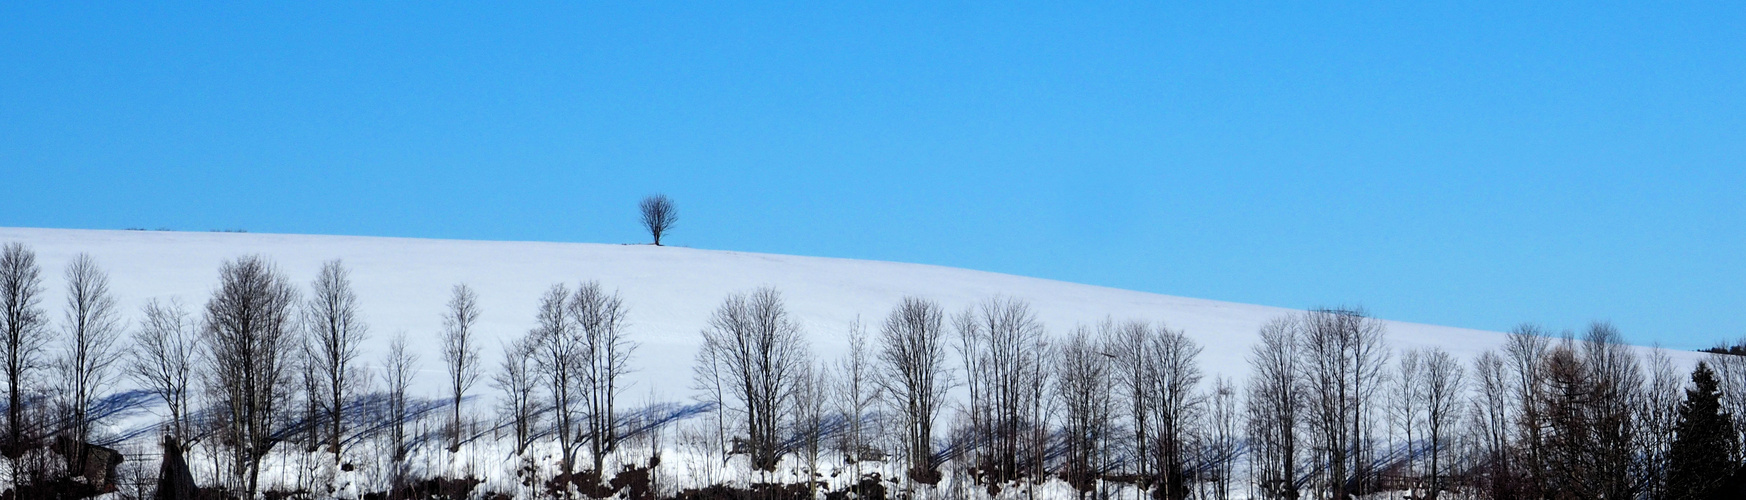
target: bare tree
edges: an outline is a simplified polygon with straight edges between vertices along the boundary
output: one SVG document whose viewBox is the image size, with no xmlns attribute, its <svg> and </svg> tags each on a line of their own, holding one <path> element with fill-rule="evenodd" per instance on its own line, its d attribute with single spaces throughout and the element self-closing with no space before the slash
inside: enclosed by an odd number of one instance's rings
<svg viewBox="0 0 1746 500">
<path fill-rule="evenodd" d="M 1728 345 L 1717 345 L 1717 350 L 1722 352 L 1713 352 L 1707 356 L 1705 362 L 1713 369 L 1720 388 L 1720 402 L 1722 410 L 1732 418 L 1732 428 L 1736 431 L 1736 442 L 1746 442 L 1746 356 L 1726 353 Z M 1746 457 L 1738 451 L 1732 459 L 1736 462 L 1746 461 Z M 1746 346 L 1746 337 L 1735 341 L 1735 346 Z"/>
<path fill-rule="evenodd" d="M 1539 485 L 1547 491 L 1576 498 L 1628 498 L 1644 491 L 1645 480 L 1653 476 L 1641 469 L 1647 464 L 1642 445 L 1644 431 L 1640 413 L 1644 398 L 1641 367 L 1612 325 L 1595 322 L 1579 342 L 1568 332 L 1564 339 L 1544 354 L 1535 411 L 1543 418 L 1542 442 L 1544 466 Z"/>
<path fill-rule="evenodd" d="M 185 307 L 174 300 L 164 302 L 152 299 L 142 308 L 143 318 L 134 336 L 135 354 L 128 366 L 128 372 L 136 382 L 163 400 L 169 413 L 169 433 L 186 449 L 192 428 L 189 420 L 190 388 L 194 369 L 200 359 L 193 324 Z"/>
<path fill-rule="evenodd" d="M 579 382 L 583 384 L 583 400 L 586 419 L 586 437 L 590 445 L 594 471 L 602 471 L 604 457 L 618 447 L 616 400 L 621 389 L 623 376 L 629 371 L 629 357 L 637 345 L 630 341 L 626 332 L 628 310 L 617 292 L 607 293 L 597 281 L 582 283 L 571 297 L 567 310 L 580 336 Z"/>
<path fill-rule="evenodd" d="M 1542 487 L 1547 491 L 1575 498 L 1603 498 L 1606 478 L 1600 477 L 1603 462 L 1596 435 L 1597 415 L 1592 413 L 1594 401 L 1594 381 L 1590 380 L 1591 368 L 1571 336 L 1567 337 L 1548 350 L 1544 358 L 1544 372 L 1540 400 L 1535 403 L 1545 422 L 1543 437 L 1545 468 Z"/>
<path fill-rule="evenodd" d="M 940 479 L 933 456 L 933 426 L 944 401 L 950 382 L 946 365 L 946 348 L 943 336 L 944 311 L 937 303 L 916 297 L 905 297 L 887 317 L 880 334 L 878 358 L 879 364 L 878 389 L 889 397 L 888 404 L 902 422 L 904 429 L 902 444 L 907 463 L 906 472 L 913 481 L 932 485 Z"/>
<path fill-rule="evenodd" d="M 342 447 L 345 428 L 344 408 L 354 398 L 364 376 L 357 367 L 361 344 L 367 337 L 367 325 L 359 318 L 357 297 L 351 286 L 349 272 L 338 259 L 324 264 L 312 286 L 312 295 L 305 306 L 305 322 L 311 348 L 310 367 L 318 375 L 320 400 L 318 409 L 322 412 L 328 426 L 328 449 L 333 452 L 336 465 L 342 460 Z"/>
<path fill-rule="evenodd" d="M 879 432 L 874 407 L 882 398 L 884 391 L 876 382 L 877 372 L 867 344 L 867 335 L 862 322 L 858 319 L 850 325 L 848 332 L 848 351 L 837 365 L 835 391 L 836 410 L 846 421 L 837 450 L 854 466 L 854 480 L 859 481 L 862 475 L 861 462 L 879 456 L 879 452 L 873 449 L 870 435 Z"/>
<path fill-rule="evenodd" d="M 1403 465 L 1408 476 L 1416 473 L 1418 439 L 1423 435 L 1415 435 L 1415 430 L 1422 431 L 1420 424 L 1424 421 L 1427 410 L 1426 392 L 1424 388 L 1424 353 L 1418 350 L 1407 350 L 1399 358 L 1396 370 L 1391 380 L 1388 402 L 1388 418 L 1392 432 L 1399 432 L 1404 439 Z"/>
<path fill-rule="evenodd" d="M 1149 467 L 1151 426 L 1150 421 L 1153 384 L 1158 380 L 1154 374 L 1157 368 L 1156 358 L 1151 351 L 1153 331 L 1145 322 L 1135 320 L 1117 325 L 1113 319 L 1106 319 L 1099 327 L 1101 336 L 1109 341 L 1108 354 L 1113 358 L 1112 375 L 1115 395 L 1121 399 L 1131 432 L 1133 462 L 1135 467 L 1136 483 L 1141 491 L 1149 488 L 1153 478 Z"/>
<path fill-rule="evenodd" d="M 806 482 L 810 498 L 817 498 L 818 483 L 825 477 L 819 470 L 820 457 L 824 451 L 827 413 L 830 397 L 831 377 L 828 370 L 809 361 L 803 367 L 795 393 L 796 412 L 794 425 L 798 438 L 798 450 L 801 460 L 805 465 Z"/>
<path fill-rule="evenodd" d="M 510 419 L 515 438 L 516 454 L 524 453 L 531 441 L 533 426 L 535 422 L 535 401 L 537 384 L 533 370 L 536 364 L 535 359 L 539 352 L 535 343 L 537 339 L 530 335 L 503 347 L 504 355 L 499 370 L 494 376 L 493 384 L 503 395 L 503 411 Z"/>
<path fill-rule="evenodd" d="M 1304 379 L 1308 385 L 1312 415 L 1310 426 L 1317 439 L 1318 461 L 1327 464 L 1323 476 L 1323 487 L 1336 499 L 1361 493 L 1374 482 L 1374 471 L 1371 467 L 1371 440 L 1375 431 L 1370 412 L 1388 357 L 1383 341 L 1384 327 L 1380 322 L 1368 317 L 1362 310 L 1316 309 L 1304 314 Z"/>
<path fill-rule="evenodd" d="M 971 461 L 971 466 L 980 468 L 988 464 L 991 458 L 987 448 L 993 433 L 991 422 L 993 410 L 987 402 L 991 376 L 988 374 L 991 356 L 982 338 L 985 326 L 978 319 L 973 309 L 968 309 L 952 319 L 959 340 L 955 347 L 962 361 L 964 377 L 968 397 L 957 413 L 958 420 L 967 425 L 971 446 L 960 454 Z"/>
<path fill-rule="evenodd" d="M 656 194 L 643 199 L 640 204 L 641 222 L 653 237 L 654 245 L 660 246 L 661 237 L 672 229 L 678 219 L 677 209 L 670 198 L 663 194 Z"/>
<path fill-rule="evenodd" d="M 1300 377 L 1302 371 L 1299 345 L 1302 317 L 1292 315 L 1275 319 L 1264 325 L 1260 332 L 1261 342 L 1252 348 L 1248 359 L 1253 372 L 1250 378 L 1247 405 L 1250 438 L 1255 447 L 1252 462 L 1259 470 L 1254 480 L 1262 490 L 1264 497 L 1292 500 L 1299 497 L 1299 426 L 1303 424 L 1302 411 L 1307 400 Z"/>
<path fill-rule="evenodd" d="M 1190 494 L 1191 473 L 1189 466 L 1191 429 L 1203 402 L 1197 395 L 1197 388 L 1203 376 L 1196 360 L 1203 349 L 1181 331 L 1169 329 L 1160 325 L 1151 337 L 1149 350 L 1155 357 L 1156 368 L 1152 373 L 1154 380 L 1149 384 L 1154 391 L 1151 396 L 1152 421 L 1157 425 L 1153 440 L 1156 444 L 1156 465 L 1161 477 L 1164 499 L 1181 500 Z"/>
<path fill-rule="evenodd" d="M 28 437 L 25 433 L 25 391 L 30 388 L 36 371 L 44 366 L 43 351 L 48 341 L 47 319 L 39 304 L 42 287 L 40 272 L 34 252 L 20 243 L 14 242 L 6 245 L 0 252 L 0 359 L 7 384 L 7 432 L 4 450 L 7 456 L 15 457 L 25 449 Z"/>
<path fill-rule="evenodd" d="M 1510 477 L 1512 470 L 1510 451 L 1513 443 L 1511 401 L 1511 386 L 1505 360 L 1495 352 L 1488 350 L 1475 359 L 1473 372 L 1475 376 L 1471 415 L 1479 442 L 1480 462 L 1481 491 L 1493 498 L 1508 498 L 1513 496 L 1514 484 Z"/>
<path fill-rule="evenodd" d="M 1446 467 L 1450 464 L 1445 459 L 1457 433 L 1451 428 L 1461 421 L 1462 409 L 1460 396 L 1464 390 L 1464 369 L 1458 361 L 1447 352 L 1433 347 L 1424 356 L 1422 374 L 1422 390 L 1425 403 L 1425 419 L 1430 457 L 1428 491 L 1423 498 L 1434 500 L 1445 488 Z"/>
<path fill-rule="evenodd" d="M 383 381 L 387 391 L 387 415 L 392 452 L 391 460 L 397 464 L 404 460 L 409 451 L 406 427 L 410 416 L 408 391 L 419 371 L 419 362 L 418 355 L 409 349 L 406 333 L 401 330 L 390 341 L 389 348 L 383 361 Z"/>
<path fill-rule="evenodd" d="M 477 321 L 479 314 L 476 295 L 466 284 L 455 285 L 443 316 L 444 329 L 442 340 L 443 360 L 448 371 L 452 401 L 452 418 L 450 424 L 451 452 L 459 451 L 463 433 L 463 422 L 461 407 L 465 394 L 479 379 L 479 345 L 473 328 Z"/>
<path fill-rule="evenodd" d="M 1080 492 L 1080 498 L 1093 491 L 1103 472 L 1100 460 L 1105 446 L 1109 440 L 1110 380 L 1110 362 L 1101 339 L 1095 337 L 1088 328 L 1082 326 L 1075 329 L 1069 338 L 1055 354 L 1059 381 L 1055 386 L 1055 396 L 1064 412 L 1064 430 L 1066 441 L 1066 457 L 1064 475 L 1068 482 Z"/>
<path fill-rule="evenodd" d="M 109 290 L 107 276 L 88 254 L 78 254 L 65 270 L 67 288 L 63 349 L 55 363 L 62 385 L 60 396 L 64 400 L 68 418 L 68 434 L 73 443 L 89 443 L 95 420 L 91 413 L 92 407 L 112 386 L 116 373 L 112 368 L 119 359 L 118 340 L 122 330 L 114 299 Z M 88 450 L 80 444 L 75 457 L 68 457 L 76 470 L 83 470 L 88 458 Z"/>
<path fill-rule="evenodd" d="M 783 453 L 781 430 L 784 423 L 794 414 L 795 393 L 805 363 L 810 363 L 811 354 L 799 324 L 790 318 L 777 291 L 771 288 L 761 288 L 750 293 L 732 295 L 718 308 L 703 333 L 705 350 L 713 354 L 698 358 L 720 366 L 696 368 L 700 376 L 715 372 L 729 400 L 720 402 L 722 408 L 741 417 L 746 435 L 744 443 L 754 470 L 773 471 Z"/>
<path fill-rule="evenodd" d="M 1649 376 L 1641 394 L 1638 419 L 1640 438 L 1637 443 L 1639 450 L 1635 454 L 1642 458 L 1637 461 L 1641 464 L 1639 473 L 1644 476 L 1641 488 L 1650 498 L 1667 498 L 1672 489 L 1668 483 L 1668 469 L 1683 393 L 1685 379 L 1675 368 L 1664 350 L 1657 348 L 1649 353 L 1647 365 Z"/>
<path fill-rule="evenodd" d="M 282 402 L 291 399 L 293 368 L 298 343 L 294 314 L 297 294 L 286 277 L 261 257 L 249 256 L 224 263 L 220 270 L 221 284 L 207 304 L 204 341 L 211 363 L 206 377 L 222 415 L 226 440 L 235 443 L 233 469 L 250 498 L 257 492 L 261 460 L 281 438 L 275 433 Z"/>
<path fill-rule="evenodd" d="M 1634 468 L 1643 464 L 1635 459 L 1639 451 L 1641 424 L 1637 417 L 1643 398 L 1644 377 L 1640 365 L 1616 329 L 1610 323 L 1596 322 L 1587 330 L 1581 343 L 1592 391 L 1588 411 L 1594 417 L 1589 422 L 1593 428 L 1595 440 L 1589 451 L 1596 460 L 1592 478 L 1599 479 L 1598 490 L 1607 498 L 1628 498 L 1641 489 L 1643 474 Z"/>
<path fill-rule="evenodd" d="M 713 433 L 707 436 L 701 431 L 696 437 L 704 437 L 713 438 L 715 449 L 711 451 L 710 455 L 717 453 L 724 457 L 731 451 L 728 445 L 727 414 L 728 389 L 727 384 L 731 383 L 725 370 L 725 349 L 711 348 L 706 344 L 694 353 L 693 374 L 693 387 L 702 394 L 696 398 L 712 406 L 716 425 Z M 701 444 L 700 441 L 693 440 L 693 444 Z"/>
<path fill-rule="evenodd" d="M 572 295 L 563 284 L 555 284 L 543 295 L 536 315 L 537 327 L 530 335 L 535 340 L 538 352 L 536 365 L 541 379 L 547 386 L 547 393 L 551 398 L 553 424 L 561 449 L 561 471 L 566 481 L 574 471 L 575 435 L 579 400 L 583 367 L 579 366 L 585 348 L 570 315 L 565 311 Z"/>
<path fill-rule="evenodd" d="M 312 454 L 320 449 L 323 443 L 324 420 L 327 415 L 323 411 L 325 395 L 323 376 L 316 361 L 318 348 L 307 334 L 303 338 L 295 361 L 299 388 L 296 392 L 302 396 L 301 401 L 303 408 L 303 433 L 302 442 L 306 454 Z M 299 456 L 300 461 L 306 461 L 307 457 Z M 300 482 L 299 487 L 309 486 Z"/>
<path fill-rule="evenodd" d="M 1037 466 L 1022 449 L 1028 449 L 1027 438 L 1041 423 L 1042 387 L 1045 375 L 1040 366 L 1039 357 L 1046 347 L 1042 326 L 1027 302 L 997 296 L 965 311 L 953 319 L 959 338 L 958 350 L 964 362 L 970 395 L 968 406 L 973 434 L 978 442 L 986 444 L 975 460 L 989 482 L 1000 483 L 1018 479 L 1023 471 Z"/>
<path fill-rule="evenodd" d="M 1235 467 L 1241 451 L 1240 431 L 1237 388 L 1225 377 L 1217 377 L 1214 381 L 1212 392 L 1207 398 L 1211 402 L 1208 416 L 1210 428 L 1206 434 L 1208 462 L 1206 467 L 1212 471 L 1209 475 L 1213 482 L 1213 499 L 1225 500 L 1230 497 L 1230 483 L 1235 473 Z"/>
<path fill-rule="evenodd" d="M 1521 455 L 1511 470 L 1523 477 L 1513 477 L 1507 481 L 1515 492 L 1527 498 L 1539 498 L 1548 484 L 1549 466 L 1548 449 L 1545 431 L 1549 426 L 1547 417 L 1542 411 L 1548 385 L 1551 343 L 1546 331 L 1536 325 L 1522 324 L 1513 329 L 1506 338 L 1504 353 L 1509 370 L 1511 394 L 1516 402 L 1516 426 L 1520 430 L 1519 447 Z"/>
</svg>

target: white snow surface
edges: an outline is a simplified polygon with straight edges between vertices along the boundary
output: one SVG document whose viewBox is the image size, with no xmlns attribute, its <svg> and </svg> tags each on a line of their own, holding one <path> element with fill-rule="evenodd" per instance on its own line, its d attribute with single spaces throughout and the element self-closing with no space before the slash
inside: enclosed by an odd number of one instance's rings
<svg viewBox="0 0 1746 500">
<path fill-rule="evenodd" d="M 177 299 L 197 315 L 216 285 L 218 269 L 225 260 L 253 254 L 263 255 L 305 290 L 325 260 L 341 259 L 349 270 L 371 336 L 364 346 L 366 361 L 377 361 L 394 332 L 405 331 L 421 358 L 423 374 L 414 391 L 432 397 L 442 394 L 443 374 L 438 347 L 442 311 L 455 284 L 466 283 L 477 292 L 482 313 L 478 329 L 486 339 L 483 368 L 493 368 L 504 344 L 534 327 L 537 300 L 550 286 L 594 280 L 621 293 L 629 309 L 630 333 L 640 345 L 634 355 L 629 400 L 689 401 L 693 354 L 710 315 L 728 295 L 770 285 L 780 291 L 791 314 L 803 325 L 820 360 L 833 360 L 846 349 L 846 331 L 858 317 L 874 333 L 888 312 L 906 295 L 938 301 L 951 313 L 998 295 L 1027 300 L 1051 334 L 1062 335 L 1077 325 L 1135 318 L 1181 330 L 1205 348 L 1200 363 L 1209 377 L 1247 378 L 1246 356 L 1264 322 L 1295 311 L 1289 309 L 1173 296 L 932 265 L 639 245 L 492 241 L 243 233 L 0 228 L 0 242 L 23 242 L 36 252 L 45 278 L 44 308 L 58 323 L 64 298 L 62 270 L 78 253 L 89 253 L 110 276 L 111 287 L 130 326 L 147 299 Z M 1387 320 L 1387 339 L 1396 350 L 1436 346 L 1465 359 L 1502 344 L 1503 333 Z M 1689 366 L 1703 355 L 1694 352 L 1666 351 L 1677 365 Z M 476 390 L 489 398 L 493 389 L 481 382 Z"/>
</svg>

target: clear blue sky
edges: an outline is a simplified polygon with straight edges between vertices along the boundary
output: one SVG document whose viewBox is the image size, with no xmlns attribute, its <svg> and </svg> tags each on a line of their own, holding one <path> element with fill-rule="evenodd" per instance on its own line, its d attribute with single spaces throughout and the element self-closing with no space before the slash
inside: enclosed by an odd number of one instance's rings
<svg viewBox="0 0 1746 500">
<path fill-rule="evenodd" d="M 1694 349 L 1746 332 L 1746 5 L 1736 2 L 1448 2 L 1308 3 L 1086 5 L 1082 2 L 727 6 L 720 2 L 452 6 L 374 2 L 170 6 L 79 2 L 0 2 L 0 225 L 83 228 L 144 228 L 594 242 L 644 242 L 632 211 L 641 195 L 664 191 L 676 199 L 684 217 L 669 242 L 692 247 L 931 263 L 1180 295 L 1291 307 L 1361 303 L 1385 318 L 1498 330 L 1529 320 L 1560 329 L 1610 318 L 1635 342 Z"/>
</svg>

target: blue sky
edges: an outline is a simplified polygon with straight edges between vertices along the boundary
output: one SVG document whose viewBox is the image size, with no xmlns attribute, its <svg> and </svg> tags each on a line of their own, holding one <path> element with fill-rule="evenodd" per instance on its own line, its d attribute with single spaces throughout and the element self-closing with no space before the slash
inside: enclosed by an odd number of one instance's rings
<svg viewBox="0 0 1746 500">
<path fill-rule="evenodd" d="M 1142 4 L 885 2 L 863 5 L 596 4 L 436 5 L 405 3 L 143 5 L 4 2 L 0 15 L 0 225 L 83 228 L 151 228 L 619 243 L 644 241 L 632 211 L 640 196 L 665 191 L 683 211 L 670 243 L 702 248 L 922 262 L 1189 296 L 1290 307 L 1361 304 L 1385 318 L 1498 330 L 1529 320 L 1560 329 L 1611 319 L 1635 342 L 1695 349 L 1746 331 L 1746 2 L 1455 2 Z"/>
</svg>

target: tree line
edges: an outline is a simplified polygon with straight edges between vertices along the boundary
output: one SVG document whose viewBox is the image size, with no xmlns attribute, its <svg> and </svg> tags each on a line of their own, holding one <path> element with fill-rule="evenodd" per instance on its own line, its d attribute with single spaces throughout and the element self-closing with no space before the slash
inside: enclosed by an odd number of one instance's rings
<svg viewBox="0 0 1746 500">
<path fill-rule="evenodd" d="M 1048 480 L 1064 480 L 1086 497 L 1136 490 L 1160 498 L 1352 498 L 1382 492 L 1406 492 L 1413 498 L 1712 498 L 1740 469 L 1746 362 L 1733 355 L 1713 355 L 1685 375 L 1661 350 L 1638 354 L 1609 323 L 1594 323 L 1579 335 L 1525 325 L 1510 332 L 1504 345 L 1465 361 L 1440 348 L 1392 349 L 1383 323 L 1359 309 L 1315 309 L 1267 322 L 1247 357 L 1250 373 L 1243 387 L 1221 376 L 1208 380 L 1198 360 L 1202 347 L 1184 332 L 1144 321 L 1106 321 L 1051 337 L 1025 301 L 996 297 L 953 314 L 924 298 L 903 298 L 870 339 L 858 324 L 848 330 L 850 351 L 834 364 L 810 360 L 805 341 L 772 288 L 728 298 L 713 318 L 696 361 L 696 386 L 723 409 L 725 445 L 750 456 L 753 468 L 772 471 L 789 452 L 814 471 L 818 414 L 813 387 L 834 387 L 835 452 L 852 464 L 883 444 L 911 484 L 938 484 L 947 475 L 959 493 L 1033 487 Z M 885 439 L 868 439 L 867 427 L 889 427 Z M 879 411 L 867 413 L 869 395 Z"/>
<path fill-rule="evenodd" d="M 1285 315 L 1262 325 L 1242 382 L 1204 371 L 1201 345 L 1186 332 L 1152 321 L 1110 319 L 1052 334 L 1023 299 L 996 296 L 954 312 L 925 297 L 905 297 L 878 321 L 848 325 L 842 332 L 809 332 L 788 310 L 780 290 L 765 287 L 725 297 L 702 328 L 691 374 L 697 398 L 716 411 L 687 422 L 690 441 L 709 455 L 739 461 L 762 482 L 774 477 L 890 477 L 903 496 L 1039 493 L 1041 484 L 1062 480 L 1083 498 L 1140 493 L 1164 500 L 1251 498 L 1351 498 L 1381 492 L 1406 492 L 1414 498 L 1691 499 L 1714 496 L 1740 468 L 1746 401 L 1746 358 L 1715 352 L 1687 374 L 1661 351 L 1638 351 L 1606 322 L 1558 334 L 1528 324 L 1511 331 L 1503 345 L 1464 360 L 1440 348 L 1395 349 L 1388 344 L 1386 325 L 1360 309 L 1319 309 Z M 373 456 L 400 465 L 416 450 L 454 453 L 484 436 L 504 441 L 526 462 L 536 445 L 557 447 L 556 487 L 537 494 L 592 496 L 633 430 L 661 424 L 629 423 L 623 396 L 636 351 L 624 298 L 596 281 L 553 285 L 540 297 L 533 330 L 507 339 L 495 367 L 481 360 L 484 344 L 477 293 L 458 283 L 441 309 L 440 349 L 446 394 L 428 400 L 409 393 L 421 363 L 401 331 L 372 366 L 361 347 L 371 334 L 344 263 L 331 260 L 302 288 L 262 256 L 224 261 L 211 296 L 197 309 L 173 300 L 148 300 L 132 323 L 124 320 L 99 263 L 81 253 L 63 271 L 66 296 L 58 323 L 44 310 L 42 273 L 30 248 L 14 242 L 0 250 L 0 363 L 7 389 L 5 431 L 0 443 L 17 487 L 87 470 L 118 384 L 126 378 L 163 404 L 162 444 L 178 456 L 204 444 L 220 469 L 205 486 L 250 499 L 262 492 L 262 463 L 271 452 L 326 457 L 334 468 Z M 481 422 L 464 408 L 481 380 L 499 389 L 494 416 Z M 810 347 L 812 334 L 845 334 L 848 350 L 837 359 L 821 359 Z M 421 415 L 442 421 L 435 442 L 419 439 Z M 803 480 L 809 498 L 829 484 Z M 657 470 L 660 442 L 645 466 Z M 385 445 L 363 447 L 361 434 Z"/>
<path fill-rule="evenodd" d="M 63 321 L 53 322 L 43 306 L 44 280 L 33 250 L 14 242 L 0 252 L 0 354 L 7 390 L 5 433 L 0 438 L 14 495 L 25 490 L 77 497 L 103 491 L 39 489 L 68 483 L 70 475 L 86 482 L 87 459 L 116 436 L 97 436 L 96 429 L 116 412 L 96 410 L 123 394 L 116 387 L 125 377 L 164 405 L 164 420 L 159 433 L 168 457 L 210 445 L 217 481 L 204 487 L 250 499 L 261 493 L 262 463 L 269 453 L 327 454 L 335 466 L 360 460 L 356 437 L 366 433 L 387 440 L 392 462 L 403 462 L 415 444 L 418 396 L 408 393 L 422 364 L 402 331 L 393 337 L 377 370 L 366 365 L 361 347 L 370 335 L 347 269 L 338 259 L 325 263 L 305 293 L 272 263 L 259 255 L 224 261 L 218 284 L 203 307 L 193 309 L 178 301 L 152 300 L 143 305 L 136 325 L 124 322 L 105 273 L 89 255 L 79 254 L 65 269 L 66 302 Z M 503 389 L 516 443 L 523 449 L 540 433 L 532 429 L 537 416 L 550 414 L 564 453 L 562 466 L 568 474 L 578 451 L 585 447 L 596 471 L 615 446 L 619 398 L 634 345 L 625 334 L 623 300 L 593 281 L 571 290 L 555 284 L 540 307 L 539 327 L 509 345 L 501 369 L 492 379 Z M 462 406 L 482 376 L 481 355 L 484 340 L 475 328 L 480 314 L 475 291 L 460 283 L 441 313 L 440 352 L 448 390 L 440 405 L 447 417 L 439 433 L 449 453 L 482 435 Z"/>
</svg>

